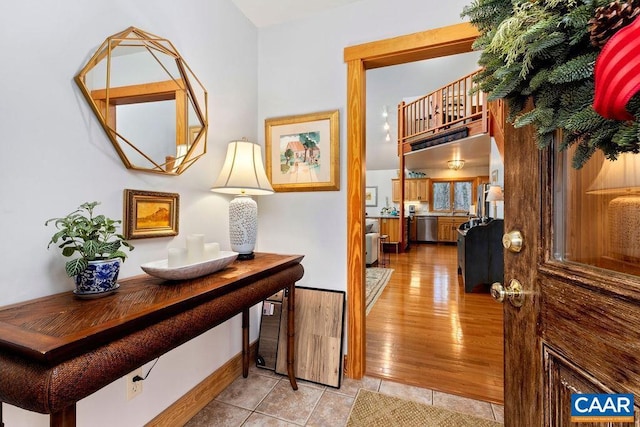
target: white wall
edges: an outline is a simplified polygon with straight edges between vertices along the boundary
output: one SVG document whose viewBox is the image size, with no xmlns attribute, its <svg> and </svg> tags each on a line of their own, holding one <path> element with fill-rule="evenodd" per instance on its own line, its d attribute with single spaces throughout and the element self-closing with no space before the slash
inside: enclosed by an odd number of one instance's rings
<svg viewBox="0 0 640 427">
<path fill-rule="evenodd" d="M 363 0 L 298 21 L 264 28 L 259 31 L 259 104 L 257 129 L 260 135 L 260 142 L 264 144 L 264 120 L 268 118 L 336 109 L 340 110 L 341 191 L 331 192 L 278 193 L 258 200 L 261 223 L 258 240 L 267 243 L 271 251 L 305 254 L 305 274 L 300 284 L 329 289 L 346 290 L 346 206 L 346 179 L 348 167 L 346 156 L 346 66 L 343 57 L 345 47 L 448 25 L 461 22 L 460 14 L 467 0 L 444 2 L 416 0 Z"/>
<path fill-rule="evenodd" d="M 370 207 L 366 207 L 366 214 L 369 216 L 379 216 L 383 207 L 395 207 L 399 209 L 399 204 L 392 201 L 392 180 L 398 177 L 397 170 L 376 170 L 374 171 L 367 171 L 366 178 L 366 186 L 374 186 L 378 187 L 378 195 L 377 206 Z"/>
<path fill-rule="evenodd" d="M 92 2 L 82 0 L 36 1 L 3 1 L 0 10 L 0 48 L 4 58 L 0 73 L 3 84 L 0 105 L 0 141 L 4 163 L 0 171 L 0 233 L 3 239 L 0 276 L 0 306 L 73 289 L 72 281 L 64 274 L 64 259 L 58 251 L 45 249 L 54 229 L 43 226 L 46 219 L 67 214 L 84 201 L 101 200 L 100 212 L 121 219 L 123 208 L 123 188 L 180 193 L 180 235 L 175 238 L 158 238 L 131 241 L 136 247 L 122 267 L 122 277 L 142 274 L 139 264 L 166 257 L 167 246 L 184 244 L 184 236 L 193 233 L 204 233 L 208 241 L 219 241 L 224 249 L 229 249 L 227 208 L 230 197 L 213 193 L 209 189 L 221 167 L 227 142 L 243 136 L 256 140 L 257 107 L 258 31 L 229 0 L 191 0 L 186 3 L 169 0 L 152 0 Z M 210 128 L 207 154 L 180 177 L 166 177 L 126 170 L 72 79 L 105 38 L 132 25 L 171 40 L 209 92 L 209 112 Z M 240 321 L 234 319 L 162 357 L 144 384 L 144 393 L 126 402 L 124 380 L 119 380 L 78 403 L 78 426 L 143 425 L 241 350 Z M 7 426 L 47 426 L 48 417 L 4 405 L 4 420 Z M 259 317 L 255 308 L 252 313 L 255 326 Z M 257 339 L 257 328 L 253 328 L 252 339 Z"/>
<path fill-rule="evenodd" d="M 494 138 L 492 136 L 491 140 L 490 163 L 490 174 L 497 170 L 498 177 L 497 184 L 503 188 L 503 195 L 504 193 L 504 160 L 501 155 L 499 151 L 496 143 Z M 504 219 L 504 202 L 496 202 L 496 208 L 497 218 Z M 493 205 L 490 210 L 493 212 Z"/>
</svg>

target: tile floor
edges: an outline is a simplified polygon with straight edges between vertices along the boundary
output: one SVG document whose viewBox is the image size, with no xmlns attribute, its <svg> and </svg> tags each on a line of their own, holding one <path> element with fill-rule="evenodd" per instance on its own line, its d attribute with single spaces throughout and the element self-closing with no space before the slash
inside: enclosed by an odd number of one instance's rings
<svg viewBox="0 0 640 427">
<path fill-rule="evenodd" d="M 192 419 L 185 425 L 189 427 L 202 427 L 206 426 L 225 427 L 248 426 L 323 426 L 330 427 L 345 426 L 358 389 L 363 388 L 424 403 L 431 404 L 493 420 L 503 423 L 503 407 L 485 402 L 369 377 L 357 381 L 345 378 L 339 389 L 324 386 L 298 380 L 298 391 L 294 392 L 289 385 L 288 378 L 260 368 L 252 367 L 247 379 L 239 377 Z"/>
</svg>

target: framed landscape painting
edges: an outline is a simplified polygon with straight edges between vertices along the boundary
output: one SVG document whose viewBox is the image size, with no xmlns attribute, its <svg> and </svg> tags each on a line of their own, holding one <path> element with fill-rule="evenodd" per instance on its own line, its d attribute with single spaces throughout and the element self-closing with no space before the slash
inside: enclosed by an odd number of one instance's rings
<svg viewBox="0 0 640 427">
<path fill-rule="evenodd" d="M 179 194 L 126 189 L 124 191 L 124 209 L 123 234 L 126 239 L 132 239 L 158 237 L 174 236 L 178 234 L 179 214 Z"/>
<path fill-rule="evenodd" d="M 275 192 L 307 191 L 326 191 L 339 190 L 339 110 L 267 119 L 265 125 L 266 174 Z"/>
</svg>

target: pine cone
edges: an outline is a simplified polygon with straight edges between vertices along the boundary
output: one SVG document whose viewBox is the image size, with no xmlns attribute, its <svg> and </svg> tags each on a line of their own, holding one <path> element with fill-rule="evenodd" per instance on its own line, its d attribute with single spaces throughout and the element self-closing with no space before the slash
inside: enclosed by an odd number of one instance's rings
<svg viewBox="0 0 640 427">
<path fill-rule="evenodd" d="M 607 6 L 603 6 L 596 9 L 594 17 L 588 21 L 591 42 L 595 47 L 602 48 L 611 37 L 619 30 L 632 22 L 640 13 L 640 0 L 629 0 L 627 1 L 614 1 Z"/>
</svg>

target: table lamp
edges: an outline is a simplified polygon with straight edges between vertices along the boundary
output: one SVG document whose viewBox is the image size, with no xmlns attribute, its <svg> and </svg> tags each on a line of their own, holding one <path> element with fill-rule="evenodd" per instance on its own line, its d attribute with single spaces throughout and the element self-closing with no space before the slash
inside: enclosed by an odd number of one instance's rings
<svg viewBox="0 0 640 427">
<path fill-rule="evenodd" d="M 237 195 L 229 204 L 229 221 L 231 249 L 239 253 L 238 260 L 254 259 L 254 250 L 257 234 L 257 204 L 250 195 L 266 195 L 274 192 L 266 176 L 262 160 L 261 147 L 257 144 L 243 140 L 229 142 L 225 161 L 221 171 L 211 190 L 215 192 Z"/>
<path fill-rule="evenodd" d="M 503 201 L 504 197 L 501 186 L 495 185 L 491 185 L 487 191 L 486 201 L 492 202 L 493 206 L 493 219 L 497 218 L 497 201 Z"/>
<path fill-rule="evenodd" d="M 630 262 L 640 262 L 640 154 L 623 153 L 614 161 L 605 159 L 600 171 L 585 193 L 590 194 L 612 195 L 616 196 L 609 203 L 607 208 L 608 218 L 608 229 L 611 254 L 614 258 Z"/>
</svg>

